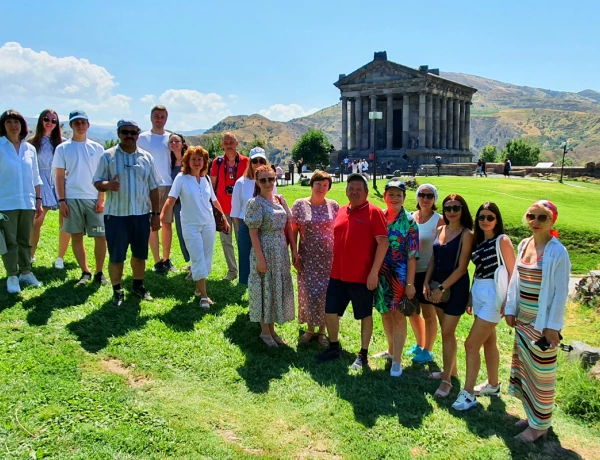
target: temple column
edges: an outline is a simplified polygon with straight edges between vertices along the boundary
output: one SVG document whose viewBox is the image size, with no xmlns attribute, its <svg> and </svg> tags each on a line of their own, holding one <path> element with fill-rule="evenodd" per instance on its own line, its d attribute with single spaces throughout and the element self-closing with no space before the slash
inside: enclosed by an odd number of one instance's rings
<svg viewBox="0 0 600 460">
<path fill-rule="evenodd" d="M 471 123 L 470 114 L 470 107 L 472 103 L 470 102 L 466 102 L 465 105 L 465 133 L 464 138 L 465 146 L 465 150 L 469 151 L 470 149 L 470 127 Z"/>
<path fill-rule="evenodd" d="M 454 104 L 454 100 L 448 97 L 447 102 L 447 149 L 452 150 L 454 142 L 454 128 L 453 124 L 454 116 L 453 118 L 454 108 L 453 110 Z"/>
<path fill-rule="evenodd" d="M 356 141 L 355 148 L 360 151 L 362 147 L 362 99 L 360 96 L 356 98 L 355 108 L 356 126 Z"/>
<path fill-rule="evenodd" d="M 409 135 L 410 113 L 410 100 L 409 95 L 405 93 L 403 96 L 402 124 L 402 148 L 408 149 L 409 145 Z"/>
<path fill-rule="evenodd" d="M 426 93 L 420 93 L 419 96 L 419 146 L 420 148 L 424 148 L 426 144 Z"/>
<path fill-rule="evenodd" d="M 459 149 L 461 150 L 465 150 L 465 142 L 464 144 L 465 138 L 465 103 L 462 99 L 460 102 L 460 123 L 459 144 Z"/>
<path fill-rule="evenodd" d="M 347 103 L 348 97 L 342 97 L 342 151 L 346 152 L 348 149 L 348 108 Z"/>
<path fill-rule="evenodd" d="M 439 149 L 440 139 L 440 101 L 439 96 L 435 95 L 433 97 L 433 142 L 432 147 L 435 149 Z"/>
<path fill-rule="evenodd" d="M 377 149 L 375 147 L 376 137 L 376 120 L 371 118 L 370 123 L 370 138 L 369 147 L 370 153 Z M 377 111 L 377 98 L 373 94 L 370 98 L 370 112 L 374 112 Z"/>
<path fill-rule="evenodd" d="M 432 148 L 433 134 L 433 112 L 432 95 L 427 93 L 426 98 L 426 148 Z"/>
<path fill-rule="evenodd" d="M 362 113 L 361 111 L 362 118 L 362 139 L 361 150 L 369 150 L 369 116 L 368 117 L 369 109 L 369 97 L 362 97 Z"/>
<path fill-rule="evenodd" d="M 356 140 L 356 109 L 355 104 L 356 98 L 351 98 L 350 117 L 350 149 L 355 149 L 357 145 Z"/>
<path fill-rule="evenodd" d="M 393 148 L 393 94 L 387 94 L 387 104 L 386 127 L 386 150 L 390 152 Z"/>
<path fill-rule="evenodd" d="M 459 110 L 460 108 L 458 99 L 454 99 L 453 102 L 453 149 L 458 151 L 459 147 L 459 134 L 460 128 L 459 123 L 460 125 Z"/>
<path fill-rule="evenodd" d="M 440 140 L 439 149 L 446 149 L 447 133 L 447 99 L 443 96 L 440 100 L 440 130 L 439 134 L 440 136 Z"/>
</svg>

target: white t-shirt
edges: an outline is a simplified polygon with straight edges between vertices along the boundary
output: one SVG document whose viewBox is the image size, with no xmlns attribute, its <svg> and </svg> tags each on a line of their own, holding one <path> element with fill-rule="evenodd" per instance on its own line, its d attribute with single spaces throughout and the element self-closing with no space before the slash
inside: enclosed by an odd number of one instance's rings
<svg viewBox="0 0 600 460">
<path fill-rule="evenodd" d="M 171 178 L 171 164 L 169 142 L 169 138 L 170 134 L 166 132 L 161 135 L 152 133 L 151 131 L 147 131 L 140 134 L 138 138 L 137 145 L 141 149 L 145 150 L 151 154 L 153 158 L 158 171 L 162 177 L 163 183 L 159 184 L 162 186 L 168 186 L 172 185 L 173 181 Z"/>
<path fill-rule="evenodd" d="M 232 205 L 230 215 L 233 218 L 244 219 L 247 206 L 249 201 L 254 195 L 255 183 L 256 181 L 243 176 L 237 180 L 234 186 L 232 197 Z M 273 193 L 277 194 L 276 184 L 273 189 Z"/>
<path fill-rule="evenodd" d="M 214 224 L 214 216 L 212 211 L 211 200 L 216 201 L 216 197 L 209 178 L 206 176 L 200 177 L 200 182 L 197 181 L 195 176 L 187 174 L 179 173 L 174 180 L 169 193 L 169 197 L 180 198 L 181 204 L 181 211 L 180 215 L 182 224 L 201 225 L 205 225 Z"/>
<path fill-rule="evenodd" d="M 93 184 L 93 179 L 101 157 L 105 149 L 98 143 L 88 139 L 82 142 L 78 142 L 71 139 L 60 144 L 56 147 L 53 159 L 52 166 L 53 176 L 55 177 L 57 168 L 65 169 L 65 198 L 70 199 L 98 199 L 98 191 Z"/>
<path fill-rule="evenodd" d="M 358 173 L 359 171 L 359 163 L 352 163 L 352 173 Z"/>
<path fill-rule="evenodd" d="M 416 271 L 418 273 L 426 271 L 433 253 L 433 245 L 436 235 L 439 221 L 443 217 L 438 213 L 434 212 L 428 221 L 422 224 L 418 224 L 419 234 L 419 259 L 417 260 Z M 417 211 L 412 212 L 413 219 Z"/>
</svg>

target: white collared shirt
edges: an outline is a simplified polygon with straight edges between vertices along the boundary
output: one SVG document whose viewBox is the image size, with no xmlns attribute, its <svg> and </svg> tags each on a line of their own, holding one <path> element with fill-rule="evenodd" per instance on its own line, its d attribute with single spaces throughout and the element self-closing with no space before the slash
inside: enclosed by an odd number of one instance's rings
<svg viewBox="0 0 600 460">
<path fill-rule="evenodd" d="M 17 154 L 13 144 L 4 136 L 0 139 L 0 210 L 4 211 L 17 210 L 36 210 L 36 195 L 35 186 L 43 184 L 39 173 L 36 149 L 29 143 L 22 140 Z"/>
<path fill-rule="evenodd" d="M 244 219 L 247 206 L 250 199 L 254 197 L 255 185 L 256 181 L 243 176 L 237 180 L 234 186 L 230 216 L 235 218 Z M 277 194 L 276 184 L 273 189 L 273 193 Z"/>
</svg>

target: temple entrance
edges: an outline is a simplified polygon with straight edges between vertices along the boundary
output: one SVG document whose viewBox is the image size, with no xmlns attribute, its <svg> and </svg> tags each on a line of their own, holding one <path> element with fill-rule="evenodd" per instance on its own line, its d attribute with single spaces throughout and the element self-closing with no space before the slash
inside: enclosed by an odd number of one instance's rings
<svg viewBox="0 0 600 460">
<path fill-rule="evenodd" d="M 402 148 L 402 109 L 394 109 L 393 112 L 393 141 L 392 145 L 393 149 L 398 149 Z"/>
</svg>

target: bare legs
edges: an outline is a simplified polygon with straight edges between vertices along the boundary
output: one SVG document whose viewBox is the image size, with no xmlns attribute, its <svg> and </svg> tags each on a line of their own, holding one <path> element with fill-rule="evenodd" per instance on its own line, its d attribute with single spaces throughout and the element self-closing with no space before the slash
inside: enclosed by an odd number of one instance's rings
<svg viewBox="0 0 600 460">
<path fill-rule="evenodd" d="M 466 359 L 466 376 L 464 389 L 472 395 L 481 364 L 480 355 L 480 350 L 483 345 L 489 384 L 493 386 L 498 384 L 499 353 L 496 340 L 496 323 L 492 323 L 475 317 L 475 321 L 471 329 L 468 337 L 465 343 Z"/>
<path fill-rule="evenodd" d="M 455 333 L 456 328 L 460 319 L 460 316 L 445 315 L 442 309 L 436 308 L 437 315 L 439 320 L 442 336 L 443 362 L 442 380 L 450 382 L 452 376 L 457 376 L 457 345 Z M 450 391 L 451 387 L 448 383 L 442 382 L 438 388 L 444 392 Z"/>
<path fill-rule="evenodd" d="M 90 272 L 90 270 L 87 261 L 86 253 L 84 245 L 84 234 L 81 233 L 71 235 L 73 252 L 80 267 L 84 272 Z M 104 237 L 94 237 L 95 243 L 95 263 L 96 268 L 95 273 L 102 272 L 106 253 L 106 241 Z"/>
<path fill-rule="evenodd" d="M 113 286 L 121 283 L 123 274 L 124 263 L 119 263 L 109 262 L 109 275 L 111 283 Z M 145 265 L 146 261 L 132 256 L 130 262 L 133 274 L 133 280 L 144 280 Z"/>
<path fill-rule="evenodd" d="M 44 207 L 42 212 L 38 218 L 34 218 L 34 222 L 30 238 L 30 243 L 32 247 L 32 259 L 35 255 L 39 241 L 41 232 L 41 228 L 44 222 L 46 215 L 50 208 Z M 67 251 L 71 235 L 62 231 L 63 225 L 63 217 L 59 215 L 59 223 L 60 227 L 59 240 L 59 245 L 58 258 L 64 258 Z"/>
</svg>

